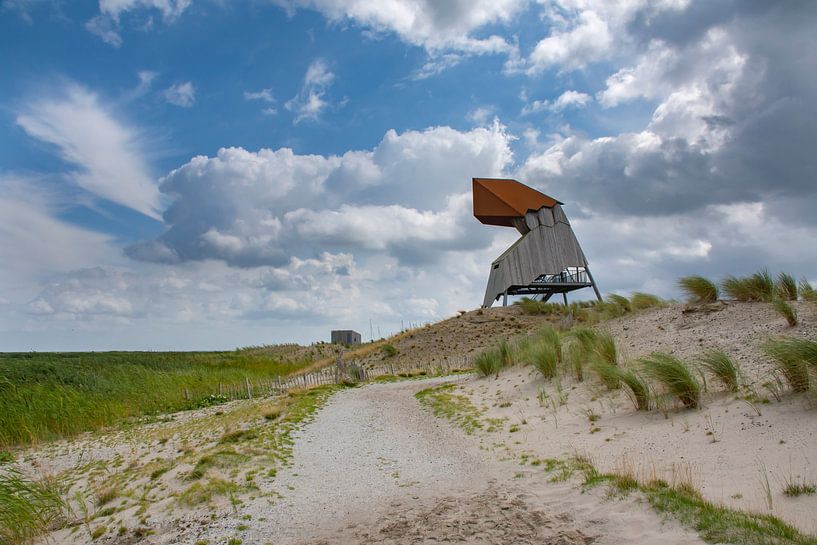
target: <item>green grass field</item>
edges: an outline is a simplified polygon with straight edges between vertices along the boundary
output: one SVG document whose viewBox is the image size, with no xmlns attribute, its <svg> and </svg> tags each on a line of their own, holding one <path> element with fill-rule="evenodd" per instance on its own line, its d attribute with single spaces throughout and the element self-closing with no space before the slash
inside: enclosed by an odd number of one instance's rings
<svg viewBox="0 0 817 545">
<path fill-rule="evenodd" d="M 285 375 L 309 365 L 311 360 L 292 362 L 250 349 L 230 352 L 109 352 L 87 353 L 0 353 L 0 448 L 51 440 L 120 423 L 133 417 L 194 408 L 235 398 L 247 397 L 247 380 L 256 392 L 269 387 L 277 376 Z"/>
</svg>

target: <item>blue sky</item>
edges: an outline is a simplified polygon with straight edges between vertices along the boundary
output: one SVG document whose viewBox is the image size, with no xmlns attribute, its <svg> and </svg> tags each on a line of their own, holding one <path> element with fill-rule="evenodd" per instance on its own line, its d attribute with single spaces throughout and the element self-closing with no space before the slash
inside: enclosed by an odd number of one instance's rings
<svg viewBox="0 0 817 545">
<path fill-rule="evenodd" d="M 676 0 L 617 2 L 566 0 L 423 1 L 296 0 L 229 2 L 201 0 L 101 0 L 97 2 L 0 1 L 0 236 L 0 349 L 196 349 L 324 339 L 333 326 L 368 331 L 369 319 L 385 333 L 405 324 L 439 319 L 480 303 L 489 262 L 515 238 L 509 230 L 482 226 L 470 216 L 470 177 L 513 176 L 562 200 L 604 292 L 646 290 L 675 297 L 675 278 L 694 271 L 717 277 L 767 267 L 815 279 L 815 141 L 817 137 L 817 39 L 813 34 L 817 11 L 811 2 L 782 3 Z"/>
</svg>

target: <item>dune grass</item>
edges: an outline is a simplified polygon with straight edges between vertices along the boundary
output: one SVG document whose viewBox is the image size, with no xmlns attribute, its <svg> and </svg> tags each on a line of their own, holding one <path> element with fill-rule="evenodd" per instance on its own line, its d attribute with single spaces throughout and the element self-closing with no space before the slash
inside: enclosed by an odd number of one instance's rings
<svg viewBox="0 0 817 545">
<path fill-rule="evenodd" d="M 737 363 L 732 360 L 726 353 L 718 349 L 708 349 L 698 356 L 698 361 L 701 367 L 707 370 L 719 380 L 726 388 L 729 392 L 737 392 L 739 389 L 739 371 Z"/>
<path fill-rule="evenodd" d="M 601 357 L 596 353 L 592 353 L 588 360 L 588 366 L 598 377 L 605 386 L 610 390 L 615 390 L 621 388 L 620 372 L 616 365 L 610 363 Z"/>
<path fill-rule="evenodd" d="M 493 349 L 491 350 L 487 350 L 482 352 L 475 357 L 473 364 L 476 372 L 479 376 L 486 377 L 494 375 L 498 375 L 503 366 L 501 357 L 498 350 Z"/>
<path fill-rule="evenodd" d="M 817 302 L 817 292 L 806 278 L 800 280 L 798 287 L 798 292 L 801 298 L 806 301 L 813 302 Z"/>
<path fill-rule="evenodd" d="M 580 382 L 584 380 L 584 368 L 585 352 L 579 342 L 574 340 L 562 348 L 563 362 L 568 371 L 572 373 L 576 380 Z"/>
<path fill-rule="evenodd" d="M 787 301 L 796 301 L 798 297 L 798 286 L 794 277 L 787 273 L 782 272 L 778 274 L 776 285 L 776 296 L 781 299 Z"/>
<path fill-rule="evenodd" d="M 660 298 L 655 295 L 642 292 L 635 292 L 631 295 L 630 300 L 631 308 L 635 311 L 645 310 L 652 308 L 662 308 L 667 304 Z"/>
<path fill-rule="evenodd" d="M 52 523 L 58 520 L 66 509 L 66 505 L 52 483 L 43 482 L 37 483 L 26 478 L 19 472 L 10 468 L 0 469 L 0 543 L 12 545 L 26 543 L 46 531 Z"/>
<path fill-rule="evenodd" d="M 789 326 L 792 327 L 798 325 L 798 315 L 796 309 L 789 304 L 785 299 L 775 297 L 772 302 L 773 307 L 786 321 Z"/>
<path fill-rule="evenodd" d="M 612 372 L 616 374 L 618 379 L 627 389 L 627 393 L 637 410 L 646 411 L 650 410 L 651 406 L 651 398 L 649 386 L 639 373 L 632 369 L 616 367 L 614 367 Z"/>
<path fill-rule="evenodd" d="M 721 282 L 721 287 L 724 293 L 731 298 L 740 301 L 771 301 L 775 294 L 776 286 L 774 280 L 768 270 L 764 269 L 747 277 L 741 277 L 729 276 Z"/>
<path fill-rule="evenodd" d="M 187 409 L 247 396 L 246 381 L 257 388 L 271 385 L 274 378 L 298 370 L 309 364 L 308 360 L 297 362 L 279 362 L 267 355 L 243 351 L 226 352 L 165 353 L 157 352 L 51 353 L 0 353 L 0 447 L 51 440 L 114 425 L 133 417 Z"/>
<path fill-rule="evenodd" d="M 513 347 L 507 339 L 502 339 L 499 343 L 497 349 L 499 354 L 501 365 L 505 367 L 513 365 L 514 361 L 514 354 Z"/>
<path fill-rule="evenodd" d="M 533 365 L 542 375 L 546 380 L 557 376 L 558 371 L 559 357 L 555 346 L 546 340 L 539 340 L 531 345 L 528 350 L 529 356 Z"/>
<path fill-rule="evenodd" d="M 810 382 L 809 369 L 817 369 L 817 342 L 804 339 L 792 338 L 782 338 L 768 341 L 763 345 L 763 351 L 773 359 L 778 369 L 783 375 L 792 390 L 797 393 L 809 390 Z"/>
<path fill-rule="evenodd" d="M 614 337 L 608 331 L 597 331 L 593 348 L 593 352 L 606 363 L 614 366 L 618 364 L 618 357 L 616 345 Z"/>
<path fill-rule="evenodd" d="M 561 338 L 558 332 L 550 325 L 546 325 L 536 332 L 536 338 L 542 342 L 550 344 L 556 352 L 558 361 L 562 361 L 562 349 Z"/>
<path fill-rule="evenodd" d="M 717 285 L 705 277 L 697 275 L 693 275 L 683 277 L 678 280 L 678 284 L 681 290 L 687 295 L 689 302 L 694 303 L 712 303 L 717 301 L 719 296 L 719 291 Z"/>
<path fill-rule="evenodd" d="M 666 388 L 669 393 L 679 399 L 686 408 L 699 408 L 702 388 L 700 383 L 689 366 L 677 357 L 665 353 L 655 352 L 650 355 L 641 359 L 641 364 L 644 374 L 651 378 Z"/>
<path fill-rule="evenodd" d="M 614 305 L 620 308 L 620 315 L 622 315 L 631 312 L 632 310 L 631 302 L 628 298 L 618 294 L 608 294 L 606 302 L 609 304 Z"/>
</svg>

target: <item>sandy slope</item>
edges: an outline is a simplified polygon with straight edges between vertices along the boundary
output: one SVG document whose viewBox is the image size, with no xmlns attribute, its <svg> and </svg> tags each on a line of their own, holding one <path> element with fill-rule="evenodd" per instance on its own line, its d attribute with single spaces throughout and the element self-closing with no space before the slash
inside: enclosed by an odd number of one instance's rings
<svg viewBox="0 0 817 545">
<path fill-rule="evenodd" d="M 671 352 L 691 362 L 703 348 L 718 347 L 729 353 L 740 365 L 747 386 L 739 396 L 724 393 L 713 380 L 702 409 L 637 412 L 624 392 L 610 393 L 589 373 L 584 383 L 565 376 L 558 383 L 545 381 L 531 367 L 516 367 L 503 372 L 498 379 L 473 379 L 462 385 L 475 405 L 485 410 L 484 417 L 506 419 L 503 429 L 497 433 L 497 440 L 517 454 L 526 453 L 540 458 L 588 455 L 601 470 L 630 472 L 643 479 L 688 480 L 710 500 L 744 510 L 774 514 L 810 533 L 817 533 L 817 495 L 789 498 L 782 493 L 787 482 L 817 482 L 817 402 L 811 393 L 797 396 L 779 388 L 772 374 L 773 366 L 759 348 L 763 340 L 784 334 L 817 339 L 817 322 L 814 308 L 802 302 L 797 304 L 802 323 L 793 329 L 765 303 L 732 303 L 715 306 L 716 312 L 685 312 L 682 304 L 616 319 L 601 326 L 613 333 L 625 360 L 631 360 L 657 350 Z M 509 432 L 514 423 L 520 431 Z"/>
</svg>

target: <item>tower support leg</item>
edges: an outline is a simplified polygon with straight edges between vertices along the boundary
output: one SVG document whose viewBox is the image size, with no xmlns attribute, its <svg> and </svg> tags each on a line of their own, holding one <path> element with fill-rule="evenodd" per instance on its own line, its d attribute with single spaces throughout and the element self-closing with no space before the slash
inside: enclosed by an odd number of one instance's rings
<svg viewBox="0 0 817 545">
<path fill-rule="evenodd" d="M 508 294 L 507 293 L 507 289 L 503 294 L 503 307 L 507 306 L 507 298 Z"/>
<path fill-rule="evenodd" d="M 592 286 L 595 293 L 599 302 L 603 301 L 602 297 L 595 281 L 590 271 L 589 267 L 585 266 L 585 270 L 587 274 Z"/>
<path fill-rule="evenodd" d="M 563 298 L 565 307 L 569 306 L 568 305 L 567 292 L 563 292 Z"/>
</svg>

